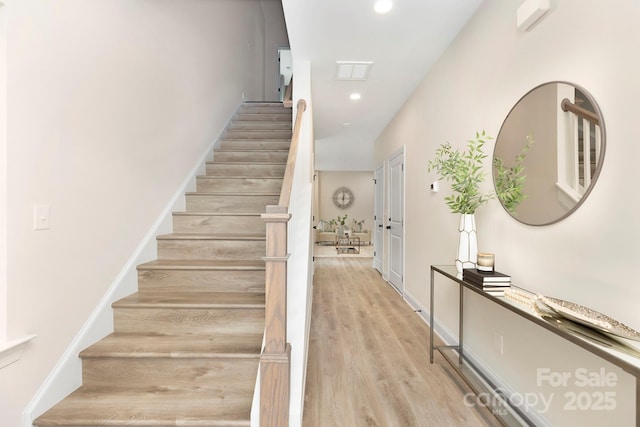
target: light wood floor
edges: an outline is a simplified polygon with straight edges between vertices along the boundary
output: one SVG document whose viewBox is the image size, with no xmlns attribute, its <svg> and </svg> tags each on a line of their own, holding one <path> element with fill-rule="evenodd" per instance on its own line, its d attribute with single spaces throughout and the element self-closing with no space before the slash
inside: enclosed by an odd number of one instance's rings
<svg viewBox="0 0 640 427">
<path fill-rule="evenodd" d="M 438 354 L 433 365 L 429 364 L 429 328 L 371 266 L 371 258 L 316 258 L 316 265 L 303 427 L 348 427 L 473 426 L 498 426 L 499 422 L 487 412 L 467 407 L 464 403 L 464 397 L 469 391 Z"/>
<path fill-rule="evenodd" d="M 338 254 L 335 245 L 322 245 L 314 244 L 314 256 L 317 258 L 321 257 L 324 258 L 328 257 L 347 258 L 369 258 L 370 264 L 373 256 L 373 245 L 362 245 L 359 250 L 361 251 L 357 254 L 351 252 L 343 253 Z"/>
</svg>

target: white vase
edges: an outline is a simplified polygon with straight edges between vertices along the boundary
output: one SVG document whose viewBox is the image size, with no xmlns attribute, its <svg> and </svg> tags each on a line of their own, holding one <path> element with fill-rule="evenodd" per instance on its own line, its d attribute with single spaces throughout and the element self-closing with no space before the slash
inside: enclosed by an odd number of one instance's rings
<svg viewBox="0 0 640 427">
<path fill-rule="evenodd" d="M 476 228 L 475 221 L 475 216 L 472 214 L 461 214 L 459 226 L 459 238 L 457 251 L 456 266 L 459 273 L 465 268 L 472 268 L 476 267 L 478 249 Z"/>
</svg>

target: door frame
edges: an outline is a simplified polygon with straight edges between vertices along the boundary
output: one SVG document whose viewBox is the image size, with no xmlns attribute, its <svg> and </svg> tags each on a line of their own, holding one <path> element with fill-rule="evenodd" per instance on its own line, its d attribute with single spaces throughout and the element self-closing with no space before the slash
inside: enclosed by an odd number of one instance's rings
<svg viewBox="0 0 640 427">
<path fill-rule="evenodd" d="M 7 79 L 8 69 L 7 56 L 8 34 L 8 4 L 7 0 L 1 0 L 0 3 L 0 343 L 6 341 L 7 335 L 8 286 L 7 283 L 7 212 L 8 208 L 7 199 L 7 160 L 8 138 L 7 130 L 8 110 Z"/>
<path fill-rule="evenodd" d="M 291 52 L 291 49 L 289 45 L 281 45 L 276 47 L 276 64 L 277 68 L 276 77 L 276 90 L 279 102 L 282 102 L 284 98 L 286 85 L 284 83 L 280 78 L 282 74 L 282 69 L 283 65 L 281 61 L 281 54 L 283 51 L 287 51 Z M 293 61 L 289 63 L 284 64 L 285 68 L 287 65 L 292 69 L 293 65 Z"/>
<path fill-rule="evenodd" d="M 385 163 L 386 167 L 385 182 L 385 189 L 387 189 L 386 198 L 387 207 L 384 218 L 386 226 L 386 247 L 387 251 L 386 256 L 386 276 L 385 280 L 402 295 L 404 295 L 405 256 L 405 232 L 406 200 L 405 196 L 406 180 L 406 174 L 404 168 L 406 161 L 406 148 L 404 145 L 389 156 Z M 401 184 L 401 190 L 402 216 L 400 220 L 402 225 L 401 236 L 402 241 L 401 244 L 402 258 L 401 262 L 402 276 L 401 282 L 399 288 L 391 283 L 391 272 L 392 254 L 391 249 L 392 241 L 390 228 L 392 224 L 388 221 L 391 217 L 391 205 L 392 197 L 391 172 L 392 174 L 391 162 L 400 157 L 402 165 Z"/>
<path fill-rule="evenodd" d="M 372 262 L 372 267 L 379 271 L 384 277 L 384 257 L 385 253 L 384 246 L 384 208 L 385 200 L 384 196 L 385 188 L 385 166 L 384 163 L 374 170 L 374 222 L 372 232 L 372 239 L 374 248 L 374 256 Z"/>
</svg>

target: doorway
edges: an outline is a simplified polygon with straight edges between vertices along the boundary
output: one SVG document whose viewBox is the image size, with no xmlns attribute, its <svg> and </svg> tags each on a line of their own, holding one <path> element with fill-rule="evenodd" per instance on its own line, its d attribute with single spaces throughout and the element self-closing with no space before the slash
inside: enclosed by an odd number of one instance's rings
<svg viewBox="0 0 640 427">
<path fill-rule="evenodd" d="M 7 277 L 7 174 L 7 79 L 7 15 L 6 11 L 7 7 L 0 0 L 0 343 L 6 340 L 7 298 L 8 300 Z"/>
<path fill-rule="evenodd" d="M 278 92 L 279 102 L 283 102 L 286 90 L 290 83 L 292 78 L 293 68 L 293 64 L 291 51 L 289 47 L 283 47 L 278 49 Z"/>
<path fill-rule="evenodd" d="M 383 198 L 384 192 L 384 169 L 382 165 L 374 171 L 374 223 L 372 232 L 374 236 L 372 236 L 374 248 L 373 267 L 383 275 L 383 248 L 384 226 Z"/>
<path fill-rule="evenodd" d="M 389 283 L 398 290 L 402 296 L 404 289 L 403 283 L 404 269 L 404 161 L 405 154 L 404 148 L 389 159 L 389 209 L 388 207 L 389 216 L 387 224 L 389 244 L 389 254 L 388 258 L 389 268 Z"/>
</svg>

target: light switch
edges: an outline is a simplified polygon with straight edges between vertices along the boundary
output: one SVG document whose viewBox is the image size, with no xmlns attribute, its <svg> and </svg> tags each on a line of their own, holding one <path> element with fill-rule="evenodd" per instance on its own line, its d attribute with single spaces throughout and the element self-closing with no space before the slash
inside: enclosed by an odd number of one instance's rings
<svg viewBox="0 0 640 427">
<path fill-rule="evenodd" d="M 50 205 L 35 204 L 34 207 L 34 230 L 45 230 L 50 228 Z"/>
</svg>

